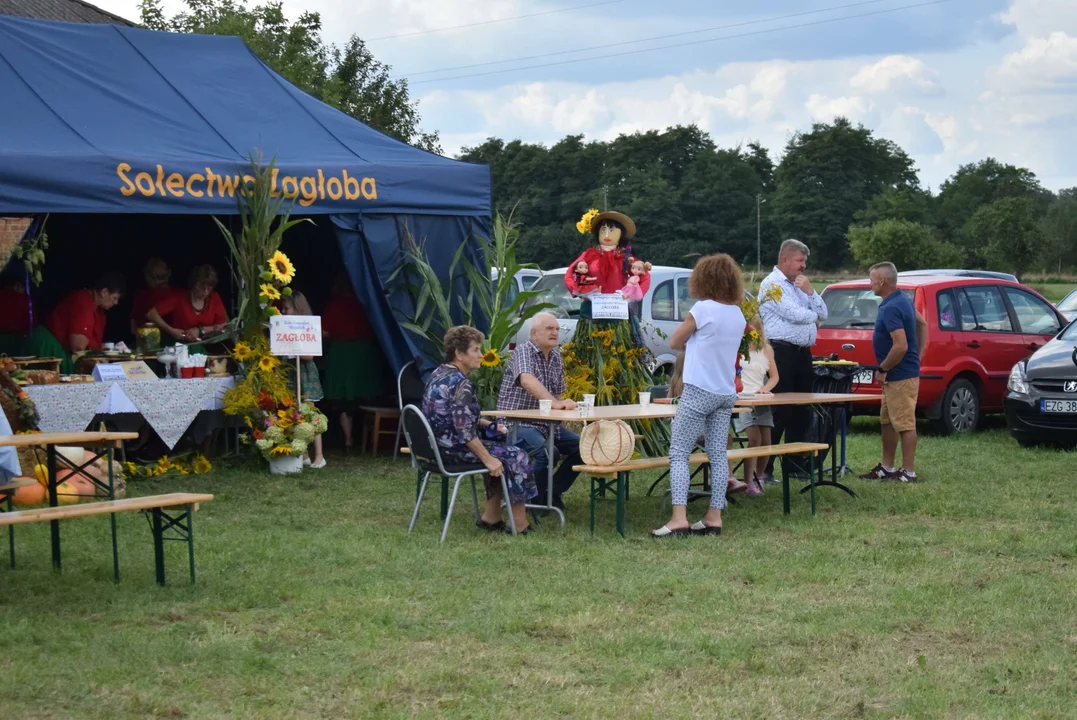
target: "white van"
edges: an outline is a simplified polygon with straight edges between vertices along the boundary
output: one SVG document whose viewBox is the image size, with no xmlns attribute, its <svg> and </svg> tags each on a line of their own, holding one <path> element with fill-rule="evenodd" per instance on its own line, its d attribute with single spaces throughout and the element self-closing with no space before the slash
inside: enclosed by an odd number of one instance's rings
<svg viewBox="0 0 1077 720">
<path fill-rule="evenodd" d="M 647 345 L 655 358 L 654 374 L 671 374 L 677 354 L 669 347 L 669 338 L 696 301 L 688 297 L 688 281 L 691 269 L 666 266 L 654 266 L 651 271 L 651 284 L 642 301 L 641 329 Z M 558 317 L 561 328 L 560 344 L 568 343 L 574 335 L 582 299 L 572 297 L 564 284 L 565 267 L 543 272 L 541 279 L 528 289 L 539 292 L 524 307 L 546 302 L 557 306 L 548 311 Z M 528 341 L 530 330 L 530 319 L 524 323 L 510 347 Z"/>
<path fill-rule="evenodd" d="M 543 272 L 539 269 L 527 268 L 517 271 L 514 276 L 515 283 L 510 290 L 506 305 L 510 305 L 519 293 L 530 288 L 534 283 L 542 277 Z M 497 267 L 491 270 L 491 280 L 496 283 L 499 275 Z"/>
</svg>

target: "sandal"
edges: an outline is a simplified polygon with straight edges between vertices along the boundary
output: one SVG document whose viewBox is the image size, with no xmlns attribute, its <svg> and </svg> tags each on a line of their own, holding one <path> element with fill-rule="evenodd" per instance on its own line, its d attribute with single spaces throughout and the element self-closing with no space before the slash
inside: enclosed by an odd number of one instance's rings
<svg viewBox="0 0 1077 720">
<path fill-rule="evenodd" d="M 687 528 L 669 529 L 666 525 L 656 530 L 652 530 L 651 533 L 652 538 L 664 538 L 674 536 L 688 536 L 692 534 L 692 528 Z"/>
<path fill-rule="evenodd" d="M 497 532 L 508 529 L 504 521 L 498 521 L 494 523 L 488 523 L 480 518 L 475 523 L 477 527 L 488 532 Z"/>
<path fill-rule="evenodd" d="M 726 495 L 747 491 L 748 484 L 732 477 L 728 480 Z"/>
<path fill-rule="evenodd" d="M 722 531 L 722 526 L 709 526 L 704 524 L 702 520 L 693 524 L 690 528 L 691 533 L 695 535 L 720 535 Z"/>
</svg>

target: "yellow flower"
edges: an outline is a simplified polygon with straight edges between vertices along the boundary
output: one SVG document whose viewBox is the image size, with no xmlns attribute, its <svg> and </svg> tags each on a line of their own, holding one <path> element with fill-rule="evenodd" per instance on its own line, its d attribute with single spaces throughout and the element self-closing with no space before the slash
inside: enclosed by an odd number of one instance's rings
<svg viewBox="0 0 1077 720">
<path fill-rule="evenodd" d="M 608 336 L 606 336 L 603 341 L 602 345 L 609 348 L 612 344 L 612 337 Z"/>
<path fill-rule="evenodd" d="M 619 345 L 616 352 L 619 354 L 623 354 L 627 351 L 626 350 L 625 346 L 622 344 L 623 345 Z"/>
<path fill-rule="evenodd" d="M 278 366 L 279 362 L 277 358 L 271 355 L 264 355 L 259 361 L 259 368 L 264 372 L 272 372 Z"/>
<path fill-rule="evenodd" d="M 277 457 L 288 456 L 291 452 L 291 448 L 288 446 L 276 446 L 271 449 L 269 453 L 271 457 Z"/>
<path fill-rule="evenodd" d="M 577 230 L 582 234 L 589 234 L 592 230 L 593 219 L 600 213 L 597 209 L 592 208 L 586 212 L 576 224 Z"/>
<path fill-rule="evenodd" d="M 294 277 L 295 269 L 288 257 L 278 250 L 274 254 L 269 260 L 269 268 L 275 279 L 280 282 L 286 284 L 291 282 Z"/>
<path fill-rule="evenodd" d="M 281 295 L 278 289 L 274 286 L 268 283 L 265 283 L 260 286 L 261 295 L 270 300 L 276 300 L 280 299 Z"/>
<path fill-rule="evenodd" d="M 497 367 L 501 362 L 501 357 L 497 350 L 491 348 L 484 353 L 482 357 L 481 364 L 484 367 Z"/>
<path fill-rule="evenodd" d="M 192 469 L 195 474 L 203 474 L 212 470 L 212 466 L 209 460 L 203 455 L 198 455 L 195 460 Z"/>
<path fill-rule="evenodd" d="M 233 353 L 234 359 L 240 362 L 243 362 L 250 358 L 253 353 L 253 351 L 249 344 L 241 341 L 236 344 Z"/>
</svg>

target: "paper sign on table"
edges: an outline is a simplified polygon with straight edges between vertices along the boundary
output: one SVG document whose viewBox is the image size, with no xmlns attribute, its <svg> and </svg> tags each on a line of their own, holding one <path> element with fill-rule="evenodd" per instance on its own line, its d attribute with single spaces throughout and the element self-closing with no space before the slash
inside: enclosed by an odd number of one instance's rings
<svg viewBox="0 0 1077 720">
<path fill-rule="evenodd" d="M 99 363 L 93 367 L 92 375 L 95 381 L 101 382 L 108 381 L 125 381 L 128 379 L 123 367 L 118 363 Z"/>
<path fill-rule="evenodd" d="M 322 346 L 321 321 L 320 316 L 277 315 L 270 318 L 270 350 L 273 355 L 282 356 L 322 356 Z"/>
<path fill-rule="evenodd" d="M 147 380 L 158 380 L 158 377 L 144 361 L 126 361 L 118 364 L 123 370 L 127 379 L 132 381 Z"/>
<path fill-rule="evenodd" d="M 603 319 L 626 320 L 629 318 L 628 300 L 618 293 L 607 294 L 593 293 L 587 296 L 591 301 L 593 319 Z"/>
</svg>

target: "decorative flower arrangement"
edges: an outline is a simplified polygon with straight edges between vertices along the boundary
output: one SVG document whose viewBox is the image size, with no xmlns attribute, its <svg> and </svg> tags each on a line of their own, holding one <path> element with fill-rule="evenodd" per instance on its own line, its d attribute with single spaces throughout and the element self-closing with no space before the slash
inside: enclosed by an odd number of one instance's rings
<svg viewBox="0 0 1077 720">
<path fill-rule="evenodd" d="M 156 478 L 172 473 L 180 475 L 200 475 L 210 472 L 213 468 L 211 462 L 203 455 L 199 453 L 189 457 L 175 457 L 163 456 L 153 463 L 142 465 L 127 461 L 123 465 L 125 479 L 148 478 Z"/>
<path fill-rule="evenodd" d="M 583 215 L 576 225 L 577 230 L 582 234 L 586 235 L 592 232 L 592 224 L 594 219 L 599 213 L 598 209 L 593 208 L 584 213 Z"/>
<path fill-rule="evenodd" d="M 782 289 L 775 285 L 771 285 L 766 292 L 761 303 L 755 295 L 747 296 L 739 306 L 747 322 L 745 328 L 738 353 L 740 358 L 748 359 L 751 350 L 761 350 L 763 345 L 762 338 L 759 332 L 751 326 L 750 320 L 759 314 L 761 306 L 768 302 L 780 302 L 782 295 Z"/>
<path fill-rule="evenodd" d="M 293 291 L 289 286 L 295 275 L 295 269 L 289 258 L 278 249 L 267 261 L 268 269 L 262 272 L 260 278 L 263 282 L 259 285 L 259 304 L 266 318 L 281 314 L 274 304 L 278 300 L 292 296 Z"/>
<path fill-rule="evenodd" d="M 487 341 L 483 347 L 483 356 L 479 368 L 470 374 L 475 393 L 480 405 L 483 410 L 489 410 L 496 409 L 497 400 L 505 368 L 512 353 L 507 353 L 503 356 L 498 350 L 489 346 Z"/>
<path fill-rule="evenodd" d="M 225 392 L 223 403 L 224 414 L 242 416 L 250 432 L 245 441 L 253 443 L 267 460 L 282 457 L 303 455 L 316 435 L 324 433 L 327 428 L 327 418 L 308 402 L 296 405 L 287 373 L 288 368 L 269 352 L 268 339 L 261 336 L 254 339 L 237 343 L 232 355 L 241 365 L 237 386 Z"/>
</svg>

